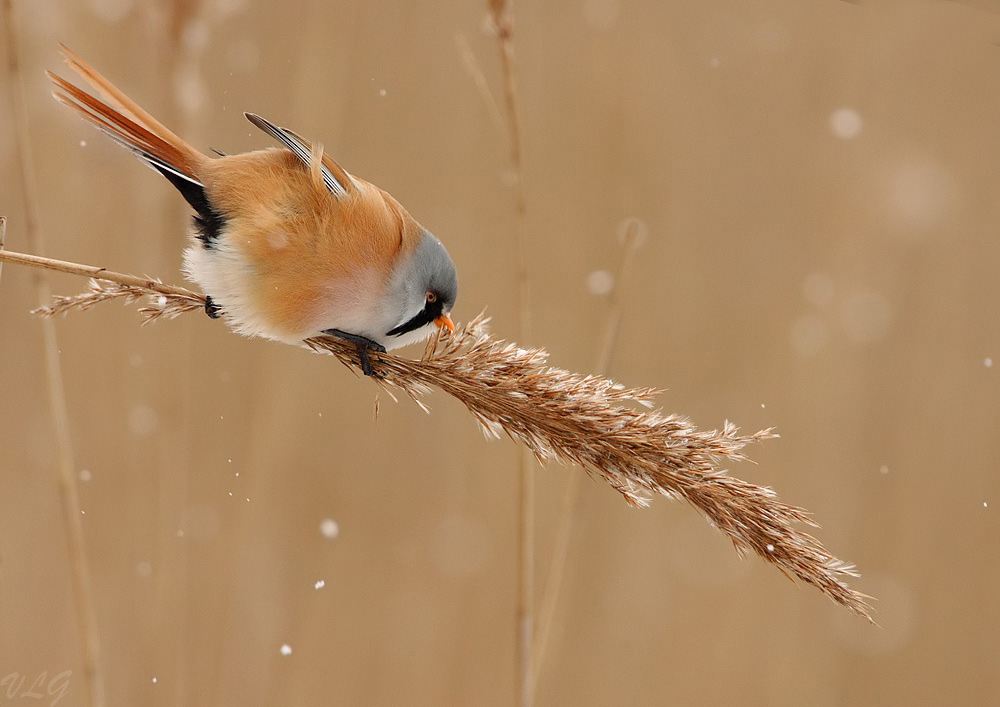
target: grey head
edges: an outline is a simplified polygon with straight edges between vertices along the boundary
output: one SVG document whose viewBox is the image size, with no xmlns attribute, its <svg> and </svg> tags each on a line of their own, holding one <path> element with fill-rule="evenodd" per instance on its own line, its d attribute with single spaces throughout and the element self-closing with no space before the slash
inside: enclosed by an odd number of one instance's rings
<svg viewBox="0 0 1000 707">
<path fill-rule="evenodd" d="M 433 331 L 435 325 L 440 326 L 450 312 L 457 298 L 458 286 L 457 271 L 451 258 L 442 243 L 425 229 L 415 249 L 408 259 L 398 266 L 389 281 L 385 301 L 393 314 L 392 327 L 377 339 L 388 349 L 395 348 L 427 338 Z"/>
</svg>

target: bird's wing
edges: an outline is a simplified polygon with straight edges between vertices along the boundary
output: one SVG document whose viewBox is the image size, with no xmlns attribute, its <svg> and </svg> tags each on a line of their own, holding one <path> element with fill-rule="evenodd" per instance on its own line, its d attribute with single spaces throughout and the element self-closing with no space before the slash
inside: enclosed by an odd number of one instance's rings
<svg viewBox="0 0 1000 707">
<path fill-rule="evenodd" d="M 322 147 L 314 145 L 291 130 L 277 126 L 269 121 L 256 114 L 247 112 L 245 116 L 251 123 L 283 144 L 300 160 L 307 169 L 313 169 L 318 166 L 323 183 L 332 194 L 339 199 L 354 191 L 355 187 L 352 177 L 338 164 L 322 151 Z"/>
</svg>

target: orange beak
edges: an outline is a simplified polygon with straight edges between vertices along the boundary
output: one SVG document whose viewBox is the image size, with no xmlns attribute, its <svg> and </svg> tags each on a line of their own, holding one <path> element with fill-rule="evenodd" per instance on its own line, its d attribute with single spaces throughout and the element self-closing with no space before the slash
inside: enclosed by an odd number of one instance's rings
<svg viewBox="0 0 1000 707">
<path fill-rule="evenodd" d="M 451 334 L 455 332 L 455 326 L 450 317 L 444 314 L 442 314 L 433 321 L 437 326 L 442 329 L 447 328 Z"/>
</svg>

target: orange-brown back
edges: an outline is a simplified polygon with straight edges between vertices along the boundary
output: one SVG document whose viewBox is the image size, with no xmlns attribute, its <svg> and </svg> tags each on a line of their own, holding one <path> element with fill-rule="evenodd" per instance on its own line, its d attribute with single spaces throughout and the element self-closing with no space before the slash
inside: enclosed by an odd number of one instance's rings
<svg viewBox="0 0 1000 707">
<path fill-rule="evenodd" d="M 353 178 L 354 190 L 338 199 L 316 179 L 307 167 L 287 149 L 271 149 L 214 159 L 204 166 L 203 179 L 207 198 L 227 222 L 220 237 L 244 256 L 258 284 L 255 303 L 275 321 L 290 323 L 301 321 L 303 326 L 317 315 L 315 309 L 334 299 L 349 307 L 352 289 L 364 294 L 364 302 L 352 303 L 362 307 L 372 301 L 397 259 L 415 246 L 422 228 L 389 194 L 363 180 Z M 338 291 L 336 297 L 329 296 L 333 287 Z"/>
</svg>

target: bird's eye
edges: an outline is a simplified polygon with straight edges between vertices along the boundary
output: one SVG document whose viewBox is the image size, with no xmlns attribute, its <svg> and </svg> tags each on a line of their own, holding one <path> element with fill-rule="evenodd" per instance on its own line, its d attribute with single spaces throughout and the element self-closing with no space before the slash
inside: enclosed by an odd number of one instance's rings
<svg viewBox="0 0 1000 707">
<path fill-rule="evenodd" d="M 426 303 L 433 303 L 437 301 L 437 296 L 434 292 L 428 291 L 426 295 Z"/>
</svg>

